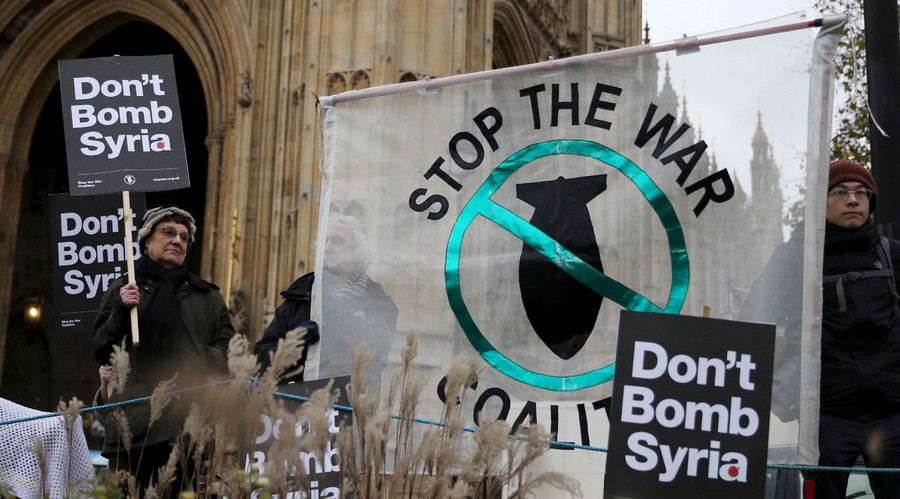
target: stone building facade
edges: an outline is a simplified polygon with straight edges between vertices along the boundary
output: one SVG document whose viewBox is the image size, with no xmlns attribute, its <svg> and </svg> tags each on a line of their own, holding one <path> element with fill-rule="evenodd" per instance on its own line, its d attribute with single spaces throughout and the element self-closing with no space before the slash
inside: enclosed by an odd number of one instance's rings
<svg viewBox="0 0 900 499">
<path fill-rule="evenodd" d="M 66 192 L 68 184 L 61 126 L 57 66 L 58 59 L 172 53 L 176 62 L 192 188 L 168 193 L 147 193 L 147 205 L 174 203 L 191 210 L 198 218 L 201 236 L 188 264 L 198 274 L 225 287 L 229 274 L 240 330 L 252 339 L 258 335 L 280 299 L 279 293 L 297 276 L 312 270 L 320 184 L 319 167 L 321 132 L 315 97 L 350 89 L 478 71 L 639 44 L 641 40 L 641 3 L 637 0 L 10 0 L 0 3 L 0 213 L 0 363 L 2 397 L 39 409 L 52 409 L 60 397 L 90 398 L 97 384 L 96 367 L 88 354 L 85 334 L 59 334 L 51 324 L 53 300 L 50 283 L 48 194 Z M 44 306 L 40 322 L 28 325 L 23 312 L 29 302 Z"/>
</svg>

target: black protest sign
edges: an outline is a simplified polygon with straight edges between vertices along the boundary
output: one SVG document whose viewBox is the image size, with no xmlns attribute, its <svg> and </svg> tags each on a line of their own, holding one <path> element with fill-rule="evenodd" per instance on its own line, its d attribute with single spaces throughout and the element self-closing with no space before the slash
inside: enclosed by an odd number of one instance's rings
<svg viewBox="0 0 900 499">
<path fill-rule="evenodd" d="M 741 322 L 678 315 L 622 311 L 620 315 L 604 492 L 605 498 L 700 497 L 757 498 L 764 495 L 775 332 L 774 325 Z"/>
<path fill-rule="evenodd" d="M 337 445 L 338 434 L 343 431 L 349 431 L 352 424 L 352 414 L 346 410 L 341 410 L 331 407 L 326 411 L 327 429 L 329 437 L 323 456 L 310 449 L 296 449 L 291 461 L 302 465 L 309 484 L 309 497 L 318 497 L 322 499 L 347 497 L 342 491 L 340 467 L 342 463 Z M 312 430 L 308 422 L 300 422 L 295 429 L 288 428 L 278 419 L 269 414 L 263 413 L 257 426 L 252 454 L 248 452 L 245 457 L 245 471 L 250 472 L 254 467 L 263 475 L 270 457 L 268 451 L 284 432 L 293 431 L 295 435 L 300 436 Z M 349 407 L 347 388 L 350 382 L 350 376 L 342 376 L 329 379 L 324 379 L 281 385 L 277 389 L 278 393 L 308 398 L 317 390 L 326 387 L 329 381 L 333 381 L 331 392 L 338 391 L 337 406 Z M 307 491 L 301 481 L 292 475 L 288 482 L 295 488 L 287 497 L 307 497 Z M 284 397 L 284 409 L 294 414 L 304 402 L 300 400 Z"/>
<path fill-rule="evenodd" d="M 122 199 L 120 195 L 76 197 L 65 194 L 50 195 L 53 290 L 55 330 L 64 333 L 90 332 L 99 308 L 102 298 L 110 283 L 127 272 L 126 258 L 125 225 L 123 216 Z M 132 196 L 132 254 L 139 259 L 137 237 L 138 222 L 142 218 L 145 211 L 144 195 L 139 193 Z"/>
<path fill-rule="evenodd" d="M 172 190 L 190 186 L 173 60 L 171 55 L 137 57 L 114 57 L 58 61 L 70 190 L 71 195 L 97 195 L 127 190 L 140 192 Z"/>
</svg>

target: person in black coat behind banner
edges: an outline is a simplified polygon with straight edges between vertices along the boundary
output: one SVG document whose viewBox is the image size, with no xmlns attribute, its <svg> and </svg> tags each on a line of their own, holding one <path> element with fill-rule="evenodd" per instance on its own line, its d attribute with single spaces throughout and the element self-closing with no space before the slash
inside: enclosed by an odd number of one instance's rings
<svg viewBox="0 0 900 499">
<path fill-rule="evenodd" d="M 320 376 L 327 377 L 351 374 L 352 350 L 365 342 L 373 351 L 372 375 L 380 375 L 387 365 L 389 352 L 394 338 L 398 309 L 381 285 L 368 276 L 367 269 L 372 257 L 372 250 L 366 230 L 356 218 L 348 215 L 331 215 L 328 227 L 324 254 L 322 291 L 323 337 L 320 358 Z M 307 327 L 304 349 L 301 359 L 290 370 L 295 371 L 305 364 L 309 347 L 317 343 L 320 337 L 318 323 L 311 321 L 311 295 L 316 276 L 310 273 L 299 278 L 286 290 L 281 293 L 286 301 L 276 309 L 275 316 L 254 348 L 262 369 L 268 368 L 279 341 L 290 331 L 299 327 Z M 303 371 L 285 379 L 284 382 L 303 381 Z"/>
<path fill-rule="evenodd" d="M 269 367 L 272 357 L 278 346 L 278 341 L 284 338 L 288 332 L 301 327 L 306 327 L 304 351 L 298 362 L 287 371 L 290 375 L 281 381 L 285 383 L 294 382 L 303 382 L 304 374 L 301 368 L 305 365 L 308 347 L 319 341 L 318 325 L 310 320 L 312 287 L 314 282 L 314 273 L 308 273 L 297 279 L 285 290 L 280 293 L 285 301 L 275 311 L 275 316 L 267 327 L 262 338 L 254 345 L 254 353 L 257 354 L 261 372 Z"/>
</svg>

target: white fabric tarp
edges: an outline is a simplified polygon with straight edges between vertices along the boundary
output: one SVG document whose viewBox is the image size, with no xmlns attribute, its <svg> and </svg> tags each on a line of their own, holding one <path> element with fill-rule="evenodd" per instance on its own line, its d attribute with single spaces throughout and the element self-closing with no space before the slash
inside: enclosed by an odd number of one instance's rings
<svg viewBox="0 0 900 499">
<path fill-rule="evenodd" d="M 805 21 L 799 14 L 728 32 L 521 67 L 377 88 L 323 98 L 325 154 L 313 308 L 323 335 L 308 364 L 309 378 L 349 374 L 351 350 L 364 341 L 374 350 L 374 377 L 386 388 L 408 331 L 419 335 L 418 368 L 429 378 L 418 416 L 436 419 L 440 410 L 440 379 L 460 351 L 481 360 L 480 377 L 462 403 L 468 426 L 476 426 L 475 417 L 541 424 L 561 441 L 604 448 L 619 310 L 625 309 L 696 315 L 774 323 L 766 303 L 750 312 L 743 302 L 774 249 L 795 229 L 783 221 L 790 204 L 805 201 L 800 272 L 775 279 L 766 286 L 796 286 L 797 331 L 780 324 L 777 358 L 799 368 L 791 374 L 776 366 L 776 378 L 791 389 L 776 390 L 772 407 L 797 406 L 805 417 L 771 415 L 769 462 L 814 464 L 818 376 L 817 345 L 825 184 L 832 95 L 831 55 L 841 31 L 841 19 L 818 29 L 776 29 Z M 604 466 L 602 452 L 552 450 L 547 466 L 571 473 L 597 473 Z M 694 87 L 701 96 L 683 98 Z"/>
</svg>

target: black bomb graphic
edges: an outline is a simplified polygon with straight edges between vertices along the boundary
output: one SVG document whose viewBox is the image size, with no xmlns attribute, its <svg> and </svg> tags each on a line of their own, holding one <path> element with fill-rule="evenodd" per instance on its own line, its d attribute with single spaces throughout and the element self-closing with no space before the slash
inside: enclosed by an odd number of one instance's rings
<svg viewBox="0 0 900 499">
<path fill-rule="evenodd" d="M 581 350 L 590 335 L 595 323 L 603 300 L 602 296 L 581 283 L 527 243 L 523 243 L 519 267 L 519 285 L 526 314 L 537 335 L 554 354 L 563 359 L 569 359 Z M 602 272 L 603 268 L 587 204 L 606 189 L 606 174 L 570 179 L 560 177 L 555 180 L 516 185 L 517 197 L 535 208 L 530 223 L 568 249 L 586 263 Z"/>
<path fill-rule="evenodd" d="M 477 218 L 487 219 L 523 242 L 518 279 L 521 296 L 534 332 L 552 352 L 564 360 L 569 360 L 584 346 L 590 335 L 602 304 L 611 302 L 629 310 L 679 314 L 687 292 L 690 276 L 690 266 L 683 232 L 671 203 L 649 176 L 628 158 L 599 143 L 581 140 L 551 140 L 530 145 L 513 154 L 496 167 L 461 210 L 448 239 L 444 272 L 448 302 L 460 326 L 472 346 L 489 365 L 517 381 L 539 388 L 571 392 L 612 381 L 615 364 L 598 365 L 586 371 L 574 363 L 572 373 L 540 372 L 522 364 L 515 351 L 501 351 L 486 336 L 470 311 L 463 294 L 460 270 L 463 241 L 467 230 Z M 535 208 L 530 222 L 491 198 L 516 171 L 541 159 L 554 156 L 572 156 L 589 158 L 624 175 L 637 189 L 658 216 L 667 236 L 672 267 L 672 285 L 665 306 L 660 306 L 633 289 L 604 274 L 591 220 L 586 204 L 606 189 L 606 174 L 515 185 L 518 197 Z"/>
</svg>

